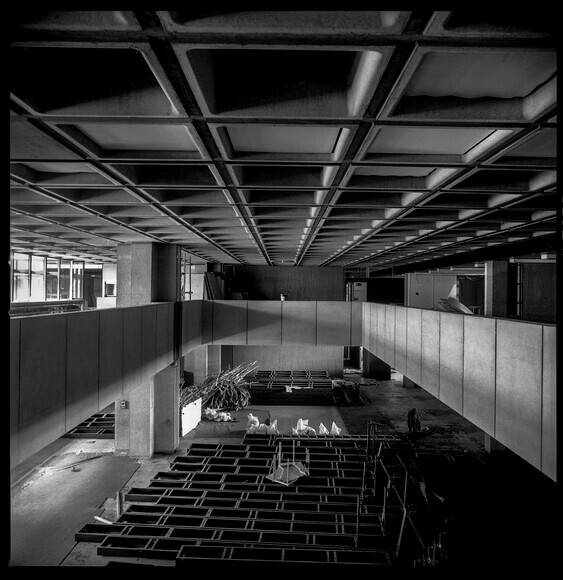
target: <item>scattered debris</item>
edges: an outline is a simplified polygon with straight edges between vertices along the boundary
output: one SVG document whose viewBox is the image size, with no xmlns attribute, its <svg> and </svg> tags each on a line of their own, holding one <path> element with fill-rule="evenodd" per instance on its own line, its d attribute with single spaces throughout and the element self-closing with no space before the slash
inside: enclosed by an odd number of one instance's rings
<svg viewBox="0 0 563 580">
<path fill-rule="evenodd" d="M 212 421 L 221 422 L 237 422 L 237 420 L 231 416 L 231 413 L 227 412 L 218 411 L 214 409 L 206 408 L 204 412 L 205 418 Z"/>
<path fill-rule="evenodd" d="M 82 463 L 93 460 L 104 456 L 102 455 L 97 455 L 83 459 L 62 467 L 55 469 L 55 471 L 58 471 L 66 469 L 71 468 L 72 471 L 80 471 L 79 469 L 75 469 L 75 466 Z"/>
<path fill-rule="evenodd" d="M 292 435 L 316 435 L 316 431 L 308 425 L 308 420 L 304 420 L 300 418 L 297 423 L 296 427 L 292 427 Z"/>
<path fill-rule="evenodd" d="M 256 369 L 257 361 L 251 363 L 238 365 L 232 369 L 230 367 L 223 371 L 209 375 L 200 385 L 183 386 L 180 395 L 180 404 L 181 408 L 199 398 L 210 408 L 219 410 L 230 409 L 237 410 L 248 406 L 250 398 L 248 387 L 250 383 L 245 379 L 251 372 Z"/>
<path fill-rule="evenodd" d="M 466 314 L 473 315 L 474 313 L 462 303 L 458 300 L 452 297 L 439 299 L 439 305 L 443 310 L 447 312 L 451 312 L 461 314 Z"/>
</svg>

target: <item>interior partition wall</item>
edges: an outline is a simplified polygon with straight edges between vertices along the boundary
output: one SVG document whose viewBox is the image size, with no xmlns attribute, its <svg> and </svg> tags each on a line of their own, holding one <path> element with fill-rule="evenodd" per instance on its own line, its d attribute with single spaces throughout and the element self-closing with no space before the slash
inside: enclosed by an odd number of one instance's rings
<svg viewBox="0 0 563 580">
<path fill-rule="evenodd" d="M 363 303 L 363 345 L 373 354 L 397 370 L 551 478 L 557 479 L 556 368 L 556 327 L 551 325 L 406 307 L 369 303 Z"/>
<path fill-rule="evenodd" d="M 550 325 L 372 303 L 348 302 L 206 301 L 201 300 L 31 317 L 10 320 L 10 453 L 13 467 L 200 345 L 265 346 L 364 346 L 368 351 L 409 378 L 551 478 L 557 480 L 556 326 Z"/>
</svg>

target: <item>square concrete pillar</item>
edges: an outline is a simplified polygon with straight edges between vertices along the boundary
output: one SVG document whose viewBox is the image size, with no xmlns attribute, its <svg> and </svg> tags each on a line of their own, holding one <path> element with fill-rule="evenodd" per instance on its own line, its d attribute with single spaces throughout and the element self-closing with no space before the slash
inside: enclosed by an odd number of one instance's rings
<svg viewBox="0 0 563 580">
<path fill-rule="evenodd" d="M 196 348 L 188 354 L 192 355 L 193 352 L 193 360 L 191 355 L 188 359 L 191 363 L 193 361 L 193 367 L 186 369 L 193 373 L 193 384 L 196 385 L 201 384 L 205 379 L 207 375 L 207 346 L 203 345 Z"/>
<path fill-rule="evenodd" d="M 163 244 L 148 242 L 147 243 L 119 244 L 117 254 L 117 296 L 116 301 L 117 307 L 137 306 L 154 302 L 174 302 L 179 300 L 180 288 L 180 247 L 175 244 Z"/>
<path fill-rule="evenodd" d="M 484 445 L 485 451 L 489 454 L 503 453 L 507 448 L 501 443 L 488 434 L 484 432 Z"/>
<path fill-rule="evenodd" d="M 154 390 L 153 394 L 154 402 L 154 452 L 173 453 L 179 446 L 180 419 L 179 398 L 180 364 L 177 363 L 162 370 L 154 376 Z"/>
<path fill-rule="evenodd" d="M 215 374 L 221 371 L 221 345 L 207 345 L 207 375 L 211 374 Z"/>
<path fill-rule="evenodd" d="M 365 377 L 383 380 L 389 380 L 391 377 L 391 367 L 382 360 L 377 357 L 364 348 L 363 351 L 363 373 Z"/>
<path fill-rule="evenodd" d="M 509 317 L 516 313 L 517 289 L 517 281 L 516 276 L 517 268 L 516 264 L 512 264 L 507 260 L 496 260 L 485 262 L 485 315 L 504 318 Z"/>
<path fill-rule="evenodd" d="M 151 457 L 154 453 L 154 378 L 151 378 L 118 399 L 115 406 L 115 452 L 129 455 L 135 457 Z"/>
</svg>

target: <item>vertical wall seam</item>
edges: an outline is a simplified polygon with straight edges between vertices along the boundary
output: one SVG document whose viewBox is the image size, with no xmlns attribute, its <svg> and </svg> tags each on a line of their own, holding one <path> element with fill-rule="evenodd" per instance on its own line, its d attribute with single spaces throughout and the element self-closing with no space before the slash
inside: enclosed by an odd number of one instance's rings
<svg viewBox="0 0 563 580">
<path fill-rule="evenodd" d="M 97 408 L 99 412 L 100 409 L 100 367 L 101 369 L 100 362 L 100 326 L 101 328 L 100 318 L 101 314 L 99 310 L 97 312 L 98 323 L 97 340 L 98 343 L 97 348 L 97 400 L 98 398 L 97 404 Z"/>
<path fill-rule="evenodd" d="M 441 319 L 441 314 L 439 311 L 438 316 L 438 372 L 438 386 L 437 384 L 438 400 L 443 400 L 440 398 L 441 386 Z"/>
<path fill-rule="evenodd" d="M 65 315 L 65 357 L 64 382 L 65 386 L 64 391 L 65 395 L 64 400 L 64 429 L 63 434 L 67 432 L 67 410 L 68 392 L 67 394 L 68 386 L 68 351 L 69 347 L 68 332 L 68 315 Z"/>
<path fill-rule="evenodd" d="M 397 307 L 393 305 L 393 331 L 394 335 L 393 340 L 393 348 L 394 346 L 393 355 L 393 367 L 396 368 L 397 360 L 396 361 L 397 355 L 397 334 L 396 330 L 397 326 Z"/>
<path fill-rule="evenodd" d="M 540 384 L 540 449 L 539 460 L 540 469 L 543 473 L 543 430 L 544 408 L 544 359 L 545 337 L 545 328 L 542 324 L 542 328 L 541 353 L 541 361 Z"/>
<path fill-rule="evenodd" d="M 245 345 L 248 345 L 249 323 L 249 317 L 248 310 L 249 312 L 248 305 L 248 301 L 249 300 L 245 301 L 246 305 L 245 310 L 246 325 L 245 330 Z"/>
<path fill-rule="evenodd" d="M 144 371 L 143 348 L 144 344 L 143 323 L 143 309 L 140 309 L 140 328 L 141 326 L 140 333 L 141 338 L 140 345 L 140 359 L 141 373 L 140 384 L 143 384 L 145 382 L 144 375 Z"/>
<path fill-rule="evenodd" d="M 315 301 L 315 346 L 318 346 L 318 301 Z"/>
<path fill-rule="evenodd" d="M 407 373 L 407 377 L 409 374 L 409 311 L 405 309 L 405 370 Z"/>
<path fill-rule="evenodd" d="M 464 314 L 462 317 L 462 332 L 461 341 L 462 345 L 461 364 L 461 415 L 465 417 L 464 412 L 464 391 L 465 371 L 464 373 L 465 367 L 464 363 L 465 347 L 465 321 L 466 317 Z"/>
<path fill-rule="evenodd" d="M 18 328 L 18 365 L 17 388 L 18 405 L 17 406 L 18 410 L 17 421 L 17 464 L 21 463 L 20 462 L 20 444 L 21 422 L 21 380 L 22 358 L 22 329 L 21 320 L 17 320 Z"/>
<path fill-rule="evenodd" d="M 349 329 L 349 347 L 353 346 L 352 345 L 352 328 L 353 322 L 352 317 L 353 319 L 352 313 L 353 309 L 352 306 L 353 302 L 351 301 L 350 300 L 349 305 L 350 314 L 349 319 L 350 324 Z"/>
<path fill-rule="evenodd" d="M 419 358 L 420 366 L 419 377 L 422 384 L 422 329 L 422 310 L 418 309 L 420 320 L 420 324 L 419 329 L 420 327 L 419 338 L 419 350 L 420 354 Z"/>
<path fill-rule="evenodd" d="M 280 346 L 283 345 L 283 321 L 284 315 L 283 311 L 284 305 L 284 301 L 280 301 Z"/>
<path fill-rule="evenodd" d="M 494 318 L 494 337 L 495 341 L 494 352 L 494 397 L 493 430 L 493 436 L 496 440 L 497 436 L 496 430 L 497 416 L 497 370 L 498 348 L 498 321 Z"/>
</svg>

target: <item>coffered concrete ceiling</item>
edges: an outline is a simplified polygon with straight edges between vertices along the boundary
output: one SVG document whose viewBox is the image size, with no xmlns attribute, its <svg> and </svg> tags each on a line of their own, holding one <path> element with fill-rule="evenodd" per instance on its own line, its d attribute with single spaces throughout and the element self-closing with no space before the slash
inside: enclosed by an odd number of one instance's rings
<svg viewBox="0 0 563 580">
<path fill-rule="evenodd" d="M 25 9 L 10 13 L 10 241 L 13 251 L 48 252 L 103 262 L 115 261 L 118 243 L 154 242 L 177 243 L 197 261 L 257 265 L 370 267 L 372 272 L 415 269 L 444 258 L 461 265 L 498 248 L 543 250 L 554 247 L 560 207 L 556 179 L 556 13 L 512 10 L 503 14 L 457 11 L 82 11 L 50 12 Z"/>
</svg>

